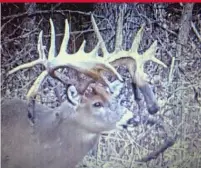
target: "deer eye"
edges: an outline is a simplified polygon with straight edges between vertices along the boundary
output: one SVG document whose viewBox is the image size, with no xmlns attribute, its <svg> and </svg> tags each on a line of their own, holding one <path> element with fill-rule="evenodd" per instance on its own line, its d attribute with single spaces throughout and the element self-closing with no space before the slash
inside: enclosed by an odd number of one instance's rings
<svg viewBox="0 0 201 169">
<path fill-rule="evenodd" d="M 103 107 L 103 104 L 101 102 L 97 102 L 93 104 L 93 106 L 98 108 Z"/>
</svg>

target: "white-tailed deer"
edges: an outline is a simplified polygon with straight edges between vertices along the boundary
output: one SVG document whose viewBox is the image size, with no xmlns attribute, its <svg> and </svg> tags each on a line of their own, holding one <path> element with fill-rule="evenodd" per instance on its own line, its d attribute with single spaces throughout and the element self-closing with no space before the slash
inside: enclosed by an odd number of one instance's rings
<svg viewBox="0 0 201 169">
<path fill-rule="evenodd" d="M 99 41 L 95 48 L 89 53 L 84 53 L 85 42 L 84 40 L 78 52 L 74 54 L 70 54 L 66 53 L 66 47 L 68 43 L 69 39 L 69 27 L 67 19 L 65 22 L 65 32 L 62 44 L 60 50 L 59 54 L 55 57 L 55 32 L 53 23 L 50 18 L 51 30 L 51 40 L 49 52 L 47 60 L 44 50 L 44 47 L 42 41 L 42 30 L 39 36 L 38 45 L 39 59 L 30 63 L 29 63 L 16 67 L 7 74 L 11 74 L 21 69 L 31 67 L 37 64 L 42 64 L 45 66 L 46 70 L 42 72 L 33 85 L 27 94 L 27 98 L 29 99 L 35 96 L 41 84 L 45 78 L 48 74 L 66 84 L 70 84 L 73 82 L 62 80 L 60 73 L 56 69 L 64 67 L 70 67 L 75 69 L 91 77 L 94 81 L 89 81 L 88 84 L 92 82 L 97 81 L 107 86 L 111 89 L 110 85 L 106 78 L 102 74 L 103 71 L 110 71 L 114 73 L 120 81 L 123 81 L 119 73 L 115 70 L 114 66 L 126 65 L 131 76 L 132 80 L 132 85 L 134 90 L 134 94 L 138 97 L 136 86 L 139 88 L 143 95 L 148 108 L 148 113 L 153 114 L 157 112 L 159 108 L 154 94 L 148 83 L 147 74 L 143 71 L 145 62 L 152 61 L 157 63 L 165 67 L 167 67 L 163 62 L 159 60 L 155 57 L 157 45 L 157 41 L 154 42 L 147 51 L 142 54 L 138 54 L 138 50 L 143 33 L 143 26 L 141 27 L 133 41 L 131 49 L 127 51 L 122 49 L 123 37 L 122 38 L 123 22 L 123 11 L 119 16 L 117 28 L 116 37 L 115 50 L 111 53 L 108 52 L 102 37 L 92 14 L 91 18 L 94 29 Z M 104 57 L 99 57 L 97 50 L 98 50 L 100 46 Z"/>
<path fill-rule="evenodd" d="M 150 60 L 154 61 L 165 66 L 162 62 L 155 58 L 156 42 L 142 55 L 139 55 L 137 51 L 142 34 L 140 30 L 135 39 L 132 47 L 129 51 L 121 50 L 122 37 L 120 32 L 122 28 L 117 30 L 117 34 L 120 35 L 113 53 L 108 52 L 92 15 L 92 22 L 99 41 L 96 47 L 89 53 L 84 53 L 85 40 L 76 54 L 67 54 L 66 49 L 69 38 L 69 27 L 67 19 L 65 23 L 65 32 L 59 53 L 55 58 L 55 35 L 54 26 L 50 18 L 51 30 L 51 40 L 48 58 L 46 57 L 44 47 L 42 41 L 42 30 L 39 35 L 38 45 L 39 59 L 19 66 L 10 71 L 8 74 L 11 74 L 21 69 L 28 68 L 38 64 L 43 64 L 45 69 L 36 80 L 30 89 L 27 95 L 28 102 L 17 100 L 6 101 L 2 106 L 2 167 L 74 167 L 83 157 L 96 143 L 101 132 L 110 130 L 121 127 L 126 128 L 133 115 L 129 110 L 119 105 L 117 100 L 112 96 L 116 91 L 113 86 L 102 74 L 103 71 L 109 71 L 116 75 L 119 81 L 123 81 L 120 75 L 113 66 L 117 65 L 126 64 L 133 79 L 144 95 L 150 113 L 154 113 L 157 111 L 150 108 L 156 103 L 153 93 L 149 87 L 143 71 L 143 66 L 146 60 Z M 67 102 L 62 103 L 60 107 L 53 109 L 48 108 L 42 105 L 36 104 L 34 109 L 35 115 L 34 114 L 35 123 L 30 125 L 27 115 L 30 101 L 34 99 L 40 87 L 47 75 L 50 75 L 55 78 L 68 85 L 74 82 L 64 80 L 61 73 L 56 69 L 70 67 L 91 77 L 93 80 L 86 83 L 84 90 L 77 92 L 73 86 L 68 88 L 68 98 L 71 103 Z M 84 96 L 86 90 L 91 82 L 97 82 L 97 81 L 108 87 L 111 93 L 107 92 L 104 86 L 96 86 L 92 85 L 94 95 L 87 97 Z M 103 52 L 103 57 L 98 56 L 98 51 L 100 45 Z M 123 22 L 120 16 L 119 22 Z"/>
<path fill-rule="evenodd" d="M 30 125 L 27 115 L 28 102 L 17 99 L 4 102 L 1 110 L 2 114 L 1 143 L 1 163 L 2 167 L 21 167 L 25 168 L 30 167 L 34 168 L 35 167 L 74 167 L 87 153 L 91 149 L 95 146 L 101 133 L 105 131 L 109 131 L 116 128 L 126 128 L 130 120 L 133 116 L 129 110 L 119 105 L 117 100 L 101 86 L 92 86 L 94 94 L 89 97 L 81 96 L 75 90 L 74 86 L 69 86 L 68 91 L 69 97 L 74 104 L 72 104 L 66 101 L 59 107 L 55 109 L 51 109 L 43 105 L 37 104 L 35 106 L 36 116 L 34 125 Z"/>
<path fill-rule="evenodd" d="M 51 27 L 51 42 L 48 59 L 46 58 L 42 41 L 42 31 L 39 36 L 38 45 L 39 59 L 35 61 L 21 65 L 7 73 L 11 74 L 21 69 L 28 68 L 38 64 L 43 64 L 46 69 L 41 73 L 32 86 L 27 95 L 27 101 L 16 99 L 5 101 L 2 105 L 2 121 L 1 143 L 2 152 L 1 161 L 2 167 L 74 167 L 87 153 L 96 144 L 99 137 L 102 132 L 109 131 L 118 128 L 127 128 L 130 120 L 133 116 L 132 112 L 119 104 L 115 97 L 120 90 L 118 85 L 122 83 L 111 83 L 102 76 L 101 71 L 110 71 L 117 75 L 118 79 L 122 81 L 121 77 L 111 65 L 102 58 L 98 57 L 96 49 L 89 53 L 84 53 L 83 44 L 77 53 L 71 55 L 66 53 L 66 46 L 69 38 L 68 25 L 67 20 L 64 38 L 60 50 L 59 55 L 55 58 L 55 36 L 53 22 L 50 19 Z M 66 101 L 57 108 L 51 109 L 45 106 L 36 103 L 34 106 L 34 123 L 30 124 L 30 114 L 27 115 L 30 101 L 33 100 L 45 78 L 48 74 L 67 84 L 72 83 L 63 80 L 62 75 L 56 69 L 69 66 L 91 77 L 96 81 L 99 81 L 110 88 L 108 92 L 103 86 L 96 84 L 92 84 L 92 92 L 86 93 L 86 90 L 91 82 L 87 83 L 83 91 L 78 92 L 74 86 L 68 87 L 67 94 L 70 102 Z"/>
</svg>

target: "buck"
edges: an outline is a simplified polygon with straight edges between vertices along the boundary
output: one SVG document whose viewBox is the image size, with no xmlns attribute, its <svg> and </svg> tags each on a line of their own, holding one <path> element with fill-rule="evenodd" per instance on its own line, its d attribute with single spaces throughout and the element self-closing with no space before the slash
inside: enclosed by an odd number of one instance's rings
<svg viewBox="0 0 201 169">
<path fill-rule="evenodd" d="M 91 149 L 95 146 L 101 133 L 102 132 L 109 131 L 118 128 L 125 128 L 125 126 L 129 126 L 129 120 L 133 117 L 132 112 L 122 106 L 120 106 L 113 95 L 109 93 L 101 86 L 92 86 L 93 91 L 92 96 L 88 97 L 79 95 L 73 86 L 68 87 L 68 93 L 72 102 L 77 104 L 72 104 L 67 101 L 63 102 L 59 108 L 51 109 L 43 105 L 37 104 L 35 106 L 36 115 L 35 123 L 32 127 L 29 122 L 27 116 L 28 102 L 17 99 L 7 101 L 2 104 L 2 131 L 1 136 L 2 142 L 1 161 L 2 167 L 7 167 L 12 168 L 21 167 L 25 168 L 30 167 L 58 167 L 75 167 L 76 165 L 87 153 Z"/>
<path fill-rule="evenodd" d="M 52 33 L 49 53 L 48 58 L 46 58 L 42 41 L 42 31 L 39 35 L 38 45 L 39 59 L 35 61 L 21 65 L 8 72 L 9 75 L 21 69 L 28 68 L 37 64 L 43 64 L 46 68 L 38 77 L 28 92 L 26 101 L 15 99 L 9 101 L 5 101 L 2 105 L 2 131 L 1 135 L 2 141 L 2 152 L 1 161 L 2 167 L 74 167 L 87 153 L 91 149 L 95 146 L 101 133 L 107 131 L 117 128 L 128 128 L 130 120 L 133 116 L 132 112 L 119 104 L 115 97 L 119 93 L 122 79 L 121 77 L 111 65 L 100 58 L 97 58 L 97 48 L 91 52 L 86 54 L 83 50 L 83 45 L 77 53 L 70 55 L 66 53 L 64 47 L 66 47 L 68 39 L 68 24 L 66 19 L 66 29 L 59 55 L 54 58 L 55 48 L 55 44 L 54 26 L 50 19 Z M 29 107 L 30 101 L 34 99 L 39 89 L 48 74 L 69 85 L 67 90 L 68 101 L 63 102 L 57 109 L 51 109 L 43 105 L 36 103 L 34 107 L 34 123 L 27 114 Z M 74 86 L 63 80 L 62 76 L 57 68 L 69 66 L 92 77 L 96 83 L 90 85 L 91 81 L 85 84 L 84 88 L 77 90 Z M 110 84 L 101 74 L 100 70 L 107 70 L 117 75 L 118 80 Z M 87 93 L 88 86 L 91 86 L 92 91 Z M 103 85 L 97 83 L 100 81 Z"/>
<path fill-rule="evenodd" d="M 39 33 L 38 46 L 39 59 L 19 66 L 8 72 L 8 75 L 12 74 L 19 70 L 31 67 L 38 64 L 44 65 L 45 69 L 37 78 L 30 89 L 27 94 L 27 101 L 24 101 L 15 99 L 2 104 L 2 167 L 74 167 L 87 153 L 96 144 L 101 132 L 108 131 L 118 128 L 128 128 L 133 118 L 133 113 L 119 104 L 115 97 L 120 91 L 118 85 L 113 85 L 123 82 L 121 75 L 115 70 L 114 66 L 118 65 L 120 61 L 127 65 L 134 81 L 139 87 L 143 89 L 145 100 L 151 107 L 156 101 L 151 92 L 147 92 L 147 85 L 145 75 L 142 70 L 145 61 L 150 60 L 154 61 L 165 66 L 164 64 L 153 56 L 148 56 L 155 52 L 156 45 L 143 54 L 141 58 L 137 51 L 141 34 L 138 33 L 135 39 L 131 50 L 127 51 L 120 49 L 120 43 L 116 43 L 115 52 L 109 53 L 106 48 L 95 21 L 92 15 L 92 23 L 99 41 L 95 48 L 87 54 L 84 50 L 85 40 L 77 52 L 73 54 L 67 54 L 66 49 L 69 38 L 69 27 L 67 19 L 65 22 L 65 31 L 59 54 L 55 57 L 55 32 L 52 20 L 50 18 L 51 32 L 51 39 L 49 52 L 47 58 L 45 52 L 45 47 L 42 42 L 42 31 Z M 47 76 L 50 75 L 68 86 L 74 82 L 70 80 L 64 80 L 63 75 L 56 69 L 70 67 L 92 78 L 87 82 L 82 90 L 72 85 L 67 89 L 68 97 L 70 102 L 66 101 L 55 109 L 51 109 L 39 104 L 35 104 L 33 113 L 27 117 L 27 111 L 29 114 L 29 104 L 35 97 L 37 93 Z M 109 82 L 103 74 L 106 71 L 110 72 L 117 76 L 117 81 L 114 83 Z M 98 56 L 98 50 L 100 47 L 103 52 L 103 57 Z M 31 126 L 29 120 L 30 116 L 34 117 L 34 122 Z M 91 85 L 92 91 L 89 95 L 86 91 Z M 120 32 L 120 28 L 118 28 L 116 33 Z M 95 82 L 100 85 L 91 84 Z M 133 62 L 128 63 L 129 59 Z M 122 20 L 120 16 L 119 23 Z"/>
</svg>

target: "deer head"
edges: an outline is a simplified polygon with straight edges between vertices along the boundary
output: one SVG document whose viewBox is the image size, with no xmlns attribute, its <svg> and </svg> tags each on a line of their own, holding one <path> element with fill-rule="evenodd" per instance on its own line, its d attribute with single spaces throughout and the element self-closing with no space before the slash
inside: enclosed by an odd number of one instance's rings
<svg viewBox="0 0 201 169">
<path fill-rule="evenodd" d="M 66 101 L 62 103 L 58 108 L 51 109 L 43 105 L 37 104 L 35 105 L 36 117 L 34 126 L 30 125 L 27 116 L 28 102 L 17 99 L 6 101 L 2 104 L 2 121 L 1 146 L 2 152 L 1 161 L 2 167 L 57 167 L 74 167 L 87 153 L 91 149 L 95 146 L 101 133 L 109 131 L 118 128 L 122 129 L 125 128 L 130 127 L 129 121 L 133 116 L 132 112 L 119 104 L 114 95 L 107 91 L 104 86 L 92 84 L 88 89 L 92 88 L 92 90 L 88 92 L 86 91 L 85 95 L 80 95 L 74 86 L 69 86 L 67 91 L 70 102 Z M 111 84 L 116 87 L 113 90 L 118 94 L 118 86 Z"/>
<path fill-rule="evenodd" d="M 72 91 L 72 86 L 70 90 L 71 95 L 73 90 L 74 96 L 74 97 L 71 96 L 72 100 L 77 100 L 73 102 L 77 104 L 73 105 L 77 108 L 74 109 L 79 113 L 76 118 L 77 123 L 81 125 L 89 130 L 94 132 L 111 130 L 116 128 L 121 129 L 130 127 L 129 120 L 133 117 L 133 113 L 126 108 L 120 105 L 116 97 L 119 93 L 120 92 L 119 88 L 123 86 L 121 83 L 114 85 L 116 86 L 112 88 L 115 92 L 113 93 L 107 91 L 104 87 L 97 84 L 93 84 L 89 86 L 92 88 L 92 91 L 80 97 L 76 97 L 80 94 L 74 94 L 79 92 L 75 92 L 75 87 Z M 110 85 L 112 85 L 117 82 L 114 82 Z M 94 123 L 96 127 L 93 126 Z"/>
</svg>

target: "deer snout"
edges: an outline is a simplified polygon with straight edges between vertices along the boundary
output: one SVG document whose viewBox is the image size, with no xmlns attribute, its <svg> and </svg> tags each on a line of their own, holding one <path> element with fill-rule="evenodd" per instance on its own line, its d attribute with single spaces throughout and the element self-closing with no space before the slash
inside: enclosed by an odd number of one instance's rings
<svg viewBox="0 0 201 169">
<path fill-rule="evenodd" d="M 121 118 L 116 124 L 117 129 L 121 129 L 120 130 L 124 129 L 128 129 L 129 124 L 129 120 L 133 118 L 133 113 L 129 110 L 126 108 L 123 109 L 124 112 L 122 117 Z"/>
<path fill-rule="evenodd" d="M 152 115 L 157 113 L 159 110 L 159 105 L 158 107 L 157 103 L 153 103 L 149 108 L 148 106 L 148 110 L 149 114 L 153 114 Z"/>
</svg>

